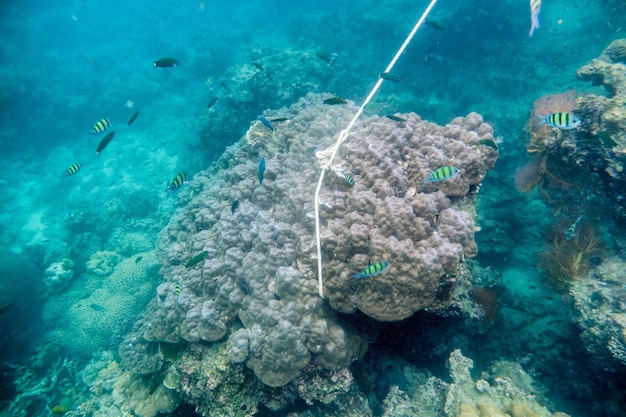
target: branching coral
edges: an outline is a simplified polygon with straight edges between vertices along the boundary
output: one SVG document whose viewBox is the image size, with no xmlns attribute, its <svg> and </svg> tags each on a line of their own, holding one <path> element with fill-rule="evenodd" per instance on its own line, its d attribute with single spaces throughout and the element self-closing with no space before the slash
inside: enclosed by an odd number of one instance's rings
<svg viewBox="0 0 626 417">
<path fill-rule="evenodd" d="M 549 233 L 545 245 L 545 250 L 539 254 L 539 265 L 544 272 L 549 284 L 559 290 L 566 289 L 575 282 L 587 274 L 590 260 L 601 253 L 604 245 L 596 228 L 590 222 L 583 222 L 576 227 L 575 234 L 568 239 L 567 231 L 569 224 L 562 222 Z"/>
</svg>

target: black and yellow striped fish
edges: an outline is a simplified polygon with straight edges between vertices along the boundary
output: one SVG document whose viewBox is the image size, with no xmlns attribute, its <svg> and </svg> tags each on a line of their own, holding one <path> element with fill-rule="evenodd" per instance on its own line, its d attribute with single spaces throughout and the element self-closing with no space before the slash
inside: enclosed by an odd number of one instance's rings
<svg viewBox="0 0 626 417">
<path fill-rule="evenodd" d="M 551 127 L 557 128 L 563 130 L 568 130 L 578 128 L 581 124 L 581 120 L 576 116 L 572 114 L 564 112 L 558 112 L 543 116 L 534 116 L 541 119 L 538 125 L 544 124 L 544 123 Z"/>
<path fill-rule="evenodd" d="M 343 175 L 345 179 L 350 186 L 354 186 L 355 183 L 353 178 L 350 174 L 346 173 L 343 173 Z"/>
<path fill-rule="evenodd" d="M 422 181 L 422 185 L 429 184 L 427 183 L 442 181 L 454 177 L 460 170 L 453 166 L 443 166 L 433 171 L 427 178 Z"/>
<path fill-rule="evenodd" d="M 181 186 L 187 182 L 187 176 L 185 172 L 181 170 L 171 182 L 166 191 L 168 194 L 173 192 L 180 188 Z"/>
<path fill-rule="evenodd" d="M 390 266 L 390 263 L 385 261 L 380 261 L 373 264 L 369 264 L 362 272 L 353 276 L 354 279 L 362 279 L 371 277 L 380 274 Z"/>
<path fill-rule="evenodd" d="M 72 165 L 65 171 L 65 175 L 67 176 L 71 176 L 79 172 L 82 167 L 81 164 L 77 163 L 76 163 Z"/>
<path fill-rule="evenodd" d="M 111 121 L 107 118 L 102 118 L 102 119 L 95 123 L 93 127 L 90 132 L 90 133 L 94 135 L 99 134 L 105 131 L 111 126 Z"/>
<path fill-rule="evenodd" d="M 176 299 L 178 299 L 180 295 L 180 283 L 178 280 L 175 284 L 175 295 Z"/>
</svg>

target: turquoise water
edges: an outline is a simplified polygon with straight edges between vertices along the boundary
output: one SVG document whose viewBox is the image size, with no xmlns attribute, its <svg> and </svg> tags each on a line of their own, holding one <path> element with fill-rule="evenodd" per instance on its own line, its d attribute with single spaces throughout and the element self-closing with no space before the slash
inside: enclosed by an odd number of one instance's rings
<svg viewBox="0 0 626 417">
<path fill-rule="evenodd" d="M 240 164 L 256 186 L 257 153 L 238 153 L 245 143 L 243 137 L 260 115 L 296 119 L 296 110 L 285 110 L 309 93 L 333 95 L 361 104 L 428 3 L 407 1 L 319 2 L 191 2 L 13 2 L 0 6 L 0 155 L 2 159 L 0 228 L 2 375 L 0 394 L 2 415 L 50 415 L 56 406 L 68 415 L 117 415 L 113 408 L 78 406 L 106 395 L 93 389 L 97 373 L 84 371 L 88 364 L 99 371 L 118 359 L 118 347 L 166 284 L 173 288 L 175 282 L 162 230 L 206 191 L 231 198 L 219 207 L 228 215 L 232 201 L 227 170 Z M 537 98 L 575 88 L 580 94 L 606 94 L 605 90 L 576 78 L 576 70 L 596 57 L 626 29 L 625 2 L 543 1 L 539 29 L 529 38 L 530 13 L 527 2 L 439 2 L 393 70 L 402 80 L 385 82 L 362 117 L 415 113 L 440 126 L 474 111 L 493 127 L 499 154 L 497 165 L 486 176 L 476 200 L 477 247 L 472 286 L 488 288 L 494 311 L 476 322 L 465 310 L 421 311 L 399 323 L 377 322 L 358 312 L 337 318 L 367 335 L 369 351 L 351 367 L 355 389 L 368 401 L 372 415 L 382 415 L 389 386 L 410 392 L 420 385 L 403 367 L 450 382 L 446 361 L 455 348 L 474 360 L 474 380 L 497 361 L 517 362 L 533 380 L 532 391 L 550 411 L 562 411 L 574 416 L 626 416 L 625 362 L 613 361 L 589 331 L 583 291 L 547 281 L 539 259 L 552 228 L 563 233 L 583 212 L 602 236 L 604 251 L 591 257 L 589 270 L 616 262 L 623 259 L 623 223 L 611 208 L 626 185 L 590 175 L 580 181 L 587 203 L 567 200 L 553 184 L 525 195 L 514 188 L 514 171 L 528 161 L 526 124 Z M 316 415 L 350 415 L 286 393 L 266 390 L 266 398 L 283 396 L 282 407 L 259 406 L 259 415 L 285 415 L 289 412 Z M 103 136 L 88 133 L 101 118 L 110 118 L 115 136 L 98 156 L 96 150 Z M 272 213 L 270 205 L 288 205 L 292 195 L 277 196 L 268 190 L 253 203 Z M 170 415 L 193 415 L 194 407 L 212 408 L 190 393 Z M 623 294 L 603 294 L 614 322 L 625 313 Z M 318 136 L 334 137 L 351 118 L 338 111 Z M 296 180 L 315 163 L 310 151 L 309 167 L 284 165 L 294 179 L 287 189 L 306 186 Z M 169 195 L 165 188 L 183 170 L 191 181 Z M 268 157 L 265 187 L 279 180 L 277 164 Z M 171 362 L 182 368 L 182 352 L 194 343 L 180 342 Z M 154 68 L 153 61 L 173 56 L 180 64 L 167 68 Z M 74 176 L 64 174 L 76 162 L 82 167 Z M 159 375 L 145 378 L 147 385 L 159 384 Z M 243 367 L 247 385 L 256 375 Z M 226 343 L 198 342 L 204 349 Z M 241 196 L 240 214 L 250 210 Z M 205 249 L 197 238 L 194 254 Z M 127 122 L 137 110 L 140 114 L 130 126 Z M 229 324 L 229 335 L 242 326 Z M 616 289 L 625 284 L 615 275 Z M 313 107 L 312 98 L 299 108 Z"/>
</svg>

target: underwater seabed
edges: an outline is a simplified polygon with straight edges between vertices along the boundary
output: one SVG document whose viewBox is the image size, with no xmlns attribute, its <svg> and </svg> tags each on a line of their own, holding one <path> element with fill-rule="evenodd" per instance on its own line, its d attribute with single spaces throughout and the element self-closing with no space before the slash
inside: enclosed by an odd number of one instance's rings
<svg viewBox="0 0 626 417">
<path fill-rule="evenodd" d="M 111 251 L 98 251 L 86 259 L 81 283 L 46 307 L 46 314 L 54 323 L 60 317 L 49 340 L 66 346 L 50 343 L 36 354 L 28 367 L 14 369 L 16 397 L 1 416 L 34 416 L 64 415 L 69 417 L 170 416 L 277 416 L 502 416 L 560 416 L 549 411 L 560 410 L 574 416 L 619 416 L 619 398 L 608 398 L 613 391 L 619 397 L 619 373 L 602 372 L 586 353 L 573 320 L 573 301 L 570 293 L 554 291 L 545 284 L 536 266 L 539 241 L 517 249 L 514 243 L 495 255 L 487 246 L 479 262 L 467 261 L 464 285 L 469 289 L 445 314 L 420 311 L 400 322 L 380 323 L 360 313 L 338 314 L 337 324 L 355 329 L 367 338 L 368 351 L 363 358 L 330 371 L 311 360 L 302 370 L 302 375 L 279 387 L 265 386 L 244 363 L 233 363 L 233 345 L 225 343 L 221 335 L 213 342 L 172 339 L 160 342 L 126 339 L 123 351 L 140 346 L 133 359 L 135 368 L 122 365 L 115 346 L 108 346 L 109 336 L 118 330 L 116 316 L 135 321 L 134 312 L 156 292 L 154 305 L 175 300 L 174 274 L 163 277 L 156 273 L 167 245 L 160 247 L 160 259 L 147 247 L 143 233 L 141 238 L 130 236 L 131 256 L 122 256 Z M 224 160 L 182 189 L 177 198 L 203 213 L 200 224 L 218 223 L 195 199 L 207 189 L 205 204 L 221 206 L 224 220 L 232 218 L 230 200 L 215 197 L 227 177 L 239 180 L 251 190 L 258 190 L 255 166 L 248 157 L 237 159 L 239 146 L 228 150 L 226 157 L 242 164 L 231 173 L 214 175 L 228 165 Z M 299 180 L 282 174 L 281 167 L 268 157 L 268 172 L 259 202 L 265 210 L 274 206 L 267 196 L 283 186 L 281 179 Z M 308 119 L 322 100 L 311 95 L 299 103 L 291 117 Z M 64 282 L 72 265 L 62 261 L 47 275 L 52 282 Z M 201 277 L 204 270 L 186 270 L 184 262 L 173 263 L 167 258 L 169 270 L 177 271 L 186 278 Z M 395 129 L 391 121 L 375 117 L 370 120 L 373 129 Z M 180 304 L 191 298 L 191 281 L 183 281 Z M 69 350 L 74 358 L 80 351 L 93 353 L 92 357 L 71 360 L 58 353 Z M 166 256 L 187 258 L 175 240 Z M 251 203 L 243 199 L 238 213 L 252 216 Z M 166 327 L 171 333 L 157 337 L 179 337 L 179 327 Z M 146 337 L 155 337 L 149 321 L 143 322 Z M 334 107 L 332 120 L 346 116 L 346 111 Z M 77 218 L 76 228 L 89 226 L 89 219 Z M 200 242 L 210 241 L 205 230 L 199 230 Z M 619 263 L 601 273 L 611 277 Z M 406 115 L 414 125 L 421 126 L 415 115 Z M 350 189 L 343 183 L 336 183 L 340 193 Z M 192 229 L 189 222 L 185 229 L 174 229 L 172 234 Z M 216 256 L 204 267 L 215 268 Z M 491 196 L 486 186 L 479 198 Z M 593 297 L 600 306 L 604 293 Z M 183 210 L 177 211 L 178 219 L 186 218 Z M 314 159 L 304 151 L 300 157 Z M 357 183 L 367 178 L 355 175 Z M 171 313 L 163 320 L 177 319 Z M 247 138 L 251 147 L 259 144 Z M 86 288 L 90 296 L 80 296 Z M 120 235 L 114 241 L 125 242 Z M 132 372 L 142 368 L 148 372 Z"/>
</svg>

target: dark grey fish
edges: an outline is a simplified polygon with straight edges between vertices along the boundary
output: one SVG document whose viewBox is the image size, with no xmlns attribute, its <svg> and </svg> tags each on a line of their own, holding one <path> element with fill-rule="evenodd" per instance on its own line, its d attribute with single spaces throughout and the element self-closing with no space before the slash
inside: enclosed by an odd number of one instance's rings
<svg viewBox="0 0 626 417">
<path fill-rule="evenodd" d="M 104 312 L 105 310 L 105 308 L 97 304 L 93 303 L 89 306 L 95 311 L 100 312 Z"/>
<path fill-rule="evenodd" d="M 209 251 L 203 251 L 188 261 L 186 265 L 184 267 L 189 268 L 199 263 L 205 259 L 208 255 Z"/>
<path fill-rule="evenodd" d="M 239 201 L 237 200 L 236 200 L 232 203 L 231 208 L 231 214 L 235 214 L 233 213 L 238 209 L 239 205 Z"/>
<path fill-rule="evenodd" d="M 176 67 L 179 63 L 180 62 L 176 59 L 171 57 L 163 57 L 153 62 L 153 68 L 157 68 L 158 67 L 163 68 Z"/>
<path fill-rule="evenodd" d="M 493 140 L 489 139 L 482 139 L 484 140 L 480 140 L 479 143 L 485 146 L 491 147 L 492 148 L 496 150 L 498 150 L 498 146 L 497 145 Z"/>
<path fill-rule="evenodd" d="M 105 135 L 99 144 L 97 148 L 96 152 L 97 156 L 103 150 L 104 150 L 114 137 L 116 132 L 112 131 Z"/>
<path fill-rule="evenodd" d="M 391 81 L 395 81 L 396 82 L 401 80 L 401 78 L 399 75 L 387 72 L 380 72 L 379 75 L 379 77 L 385 80 Z"/>
<path fill-rule="evenodd" d="M 207 109 L 209 109 L 215 105 L 218 100 L 218 97 L 213 97 L 209 102 L 207 105 Z"/>
<path fill-rule="evenodd" d="M 347 100 L 337 97 L 333 97 L 331 98 L 323 100 L 324 104 L 333 105 L 347 104 Z"/>
<path fill-rule="evenodd" d="M 143 258 L 142 256 L 138 256 L 135 260 L 135 264 L 138 264 Z"/>
<path fill-rule="evenodd" d="M 398 122 L 406 122 L 406 119 L 394 115 L 388 114 L 384 116 L 388 118 L 391 120 Z"/>
<path fill-rule="evenodd" d="M 128 126 L 130 126 L 137 118 L 139 114 L 139 111 L 136 111 L 130 118 L 128 121 Z"/>
<path fill-rule="evenodd" d="M 329 64 L 330 64 L 332 60 L 331 55 L 323 51 L 319 51 L 315 53 L 315 56 L 321 60 L 326 62 Z"/>
</svg>

